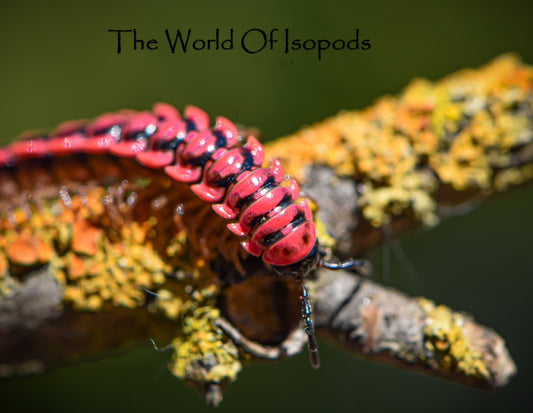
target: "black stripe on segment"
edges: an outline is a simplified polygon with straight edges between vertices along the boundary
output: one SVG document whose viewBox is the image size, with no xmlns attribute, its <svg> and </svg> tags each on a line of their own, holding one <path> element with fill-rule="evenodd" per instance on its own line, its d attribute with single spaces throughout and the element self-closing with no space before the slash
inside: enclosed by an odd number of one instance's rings
<svg viewBox="0 0 533 413">
<path fill-rule="evenodd" d="M 120 141 L 129 142 L 134 141 L 138 141 L 146 140 L 155 133 L 156 129 L 155 125 L 151 124 L 145 128 L 141 130 L 137 130 L 127 134 L 128 135 L 123 135 L 120 137 Z"/>
<path fill-rule="evenodd" d="M 207 152 L 199 158 L 192 159 L 189 163 L 190 164 L 197 167 L 204 167 L 207 162 L 209 161 L 216 150 L 220 148 L 226 146 L 227 142 L 226 138 L 217 130 L 211 131 L 216 138 L 215 147 L 212 151 Z"/>
<path fill-rule="evenodd" d="M 226 188 L 234 182 L 240 174 L 249 170 L 254 166 L 252 154 L 247 149 L 243 148 L 239 148 L 244 158 L 243 164 L 238 172 L 223 179 L 220 179 L 214 183 L 215 186 L 220 187 L 226 187 Z"/>
<path fill-rule="evenodd" d="M 158 142 L 155 146 L 154 144 L 154 149 L 159 150 L 165 151 L 168 150 L 172 150 L 176 149 L 179 144 L 184 140 L 177 137 L 176 137 L 169 141 L 164 141 Z"/>
<path fill-rule="evenodd" d="M 196 131 L 198 130 L 195 123 L 191 120 L 187 118 L 184 118 L 184 120 L 187 126 L 187 133 L 192 131 Z"/>
<path fill-rule="evenodd" d="M 267 213 L 257 216 L 249 223 L 252 232 L 258 225 L 259 225 L 265 222 L 268 218 L 267 216 L 270 212 L 269 210 Z M 283 209 L 291 203 L 291 200 L 290 195 L 286 195 L 286 196 L 282 198 L 278 204 L 273 209 L 277 208 L 281 206 L 282 208 L 280 209 Z"/>
<path fill-rule="evenodd" d="M 283 237 L 281 230 L 273 233 L 269 234 L 263 238 L 260 242 L 261 246 L 268 247 L 272 245 Z"/>
<path fill-rule="evenodd" d="M 277 231 L 272 233 L 265 236 L 260 242 L 262 246 L 267 247 L 271 246 L 277 241 L 283 237 L 282 230 Z M 303 212 L 299 212 L 293 219 L 288 226 L 295 228 L 307 221 Z"/>
<path fill-rule="evenodd" d="M 222 179 L 220 179 L 215 182 L 214 181 L 214 186 L 219 187 L 223 187 L 227 188 L 242 172 L 245 172 L 243 170 L 239 170 L 238 172 L 232 175 L 230 175 Z"/>
<path fill-rule="evenodd" d="M 221 147 L 226 147 L 227 143 L 227 139 L 226 138 L 220 131 L 215 129 L 215 130 L 212 131 L 213 135 L 217 138 L 215 146 L 216 146 L 216 149 L 223 148 Z"/>
<path fill-rule="evenodd" d="M 204 167 L 206 163 L 210 160 L 214 152 L 210 151 L 205 153 L 205 154 L 198 158 L 193 159 L 188 162 L 186 162 L 190 165 L 197 167 Z"/>
<path fill-rule="evenodd" d="M 244 208 L 246 206 L 253 200 L 255 195 L 259 192 L 265 189 L 271 188 L 275 186 L 275 181 L 273 176 L 270 176 L 265 182 L 259 189 L 250 195 L 238 201 L 236 205 L 236 208 L 240 210 Z"/>
<path fill-rule="evenodd" d="M 281 207 L 283 209 L 287 208 L 287 207 L 293 203 L 294 203 L 290 195 L 286 195 L 277 206 L 277 207 Z"/>
<path fill-rule="evenodd" d="M 295 228 L 297 227 L 308 220 L 305 218 L 305 214 L 301 211 L 294 217 L 290 224 L 291 228 Z"/>
<path fill-rule="evenodd" d="M 173 140 L 167 141 L 161 141 L 155 145 L 154 149 L 166 151 L 164 150 L 175 150 L 185 139 L 186 135 L 182 136 L 177 136 L 172 139 Z"/>
<path fill-rule="evenodd" d="M 253 157 L 249 149 L 243 147 L 242 149 L 241 147 L 241 152 L 244 158 L 243 164 L 242 165 L 241 170 L 244 171 L 251 169 L 254 165 L 254 162 Z"/>
</svg>

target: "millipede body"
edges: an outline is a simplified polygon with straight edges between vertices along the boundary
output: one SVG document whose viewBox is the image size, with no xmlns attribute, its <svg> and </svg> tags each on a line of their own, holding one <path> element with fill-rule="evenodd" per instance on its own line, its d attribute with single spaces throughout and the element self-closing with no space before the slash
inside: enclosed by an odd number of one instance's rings
<svg viewBox="0 0 533 413">
<path fill-rule="evenodd" d="M 279 161 L 274 159 L 268 167 L 262 167 L 264 160 L 264 148 L 256 138 L 251 136 L 245 141 L 234 124 L 224 117 L 218 117 L 213 128 L 206 113 L 195 106 L 186 107 L 183 117 L 172 105 L 158 103 L 149 111 L 140 112 L 129 110 L 104 114 L 91 121 L 70 121 L 62 124 L 49 134 L 30 134 L 0 150 L 0 168 L 9 168 L 27 160 L 80 154 L 111 155 L 118 158 L 133 159 L 148 169 L 162 170 L 174 181 L 187 184 L 200 200 L 212 204 L 213 211 L 224 219 L 233 221 L 226 225 L 230 231 L 243 238 L 241 245 L 251 255 L 259 258 L 278 275 L 291 277 L 300 281 L 300 298 L 305 330 L 308 335 L 312 365 L 318 368 L 319 362 L 308 292 L 303 278 L 319 265 L 334 269 L 362 265 L 354 259 L 344 263 L 327 263 L 322 260 L 311 209 L 305 200 L 299 200 L 301 190 L 294 179 L 285 180 L 285 172 Z"/>
</svg>

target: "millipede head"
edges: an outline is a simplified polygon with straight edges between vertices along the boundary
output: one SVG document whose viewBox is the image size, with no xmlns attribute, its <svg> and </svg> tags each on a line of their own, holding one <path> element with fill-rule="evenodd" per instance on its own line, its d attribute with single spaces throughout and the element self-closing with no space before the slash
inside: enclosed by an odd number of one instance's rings
<svg viewBox="0 0 533 413">
<path fill-rule="evenodd" d="M 314 246 L 310 253 L 303 259 L 299 261 L 294 264 L 279 266 L 272 265 L 273 271 L 278 275 L 283 276 L 287 276 L 292 277 L 298 279 L 302 279 L 315 269 L 316 269 L 320 259 L 318 245 L 316 241 Z"/>
</svg>

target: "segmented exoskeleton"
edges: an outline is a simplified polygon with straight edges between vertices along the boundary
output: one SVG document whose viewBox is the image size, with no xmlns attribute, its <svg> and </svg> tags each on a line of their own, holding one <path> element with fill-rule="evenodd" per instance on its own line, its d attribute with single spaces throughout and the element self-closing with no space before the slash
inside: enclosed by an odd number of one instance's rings
<svg viewBox="0 0 533 413">
<path fill-rule="evenodd" d="M 215 126 L 210 128 L 208 115 L 199 108 L 188 106 L 182 118 L 177 109 L 167 104 L 157 103 L 151 112 L 124 111 L 102 115 L 93 121 L 76 121 L 63 123 L 48 136 L 33 136 L 0 149 L 0 167 L 8 167 L 26 159 L 82 153 L 91 154 L 110 154 L 123 158 L 134 158 L 147 168 L 163 169 L 168 176 L 176 181 L 189 184 L 192 190 L 201 200 L 213 204 L 213 209 L 220 217 L 235 221 L 227 225 L 230 231 L 245 238 L 241 244 L 249 254 L 260 258 L 278 275 L 293 277 L 300 281 L 300 299 L 313 367 L 319 367 L 319 359 L 308 292 L 304 282 L 305 275 L 319 266 L 335 269 L 361 266 L 362 261 L 355 260 L 339 263 L 323 262 L 317 239 L 316 229 L 311 210 L 306 200 L 299 201 L 300 189 L 294 178 L 282 185 L 285 173 L 280 161 L 273 159 L 269 167 L 262 167 L 265 149 L 255 137 L 250 136 L 244 145 L 235 124 L 223 117 L 217 117 Z"/>
</svg>

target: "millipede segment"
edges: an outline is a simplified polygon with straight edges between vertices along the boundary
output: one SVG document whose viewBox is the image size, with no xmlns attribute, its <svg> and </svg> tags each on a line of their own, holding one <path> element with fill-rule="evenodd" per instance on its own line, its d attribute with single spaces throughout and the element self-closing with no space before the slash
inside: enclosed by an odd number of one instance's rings
<svg viewBox="0 0 533 413">
<path fill-rule="evenodd" d="M 255 137 L 250 136 L 244 145 L 235 124 L 223 117 L 218 117 L 211 129 L 208 114 L 196 107 L 188 105 L 183 116 L 171 105 L 158 102 L 151 111 L 140 112 L 129 110 L 104 114 L 92 121 L 69 121 L 61 124 L 49 134 L 29 134 L 6 148 L 0 149 L 0 166 L 8 167 L 29 159 L 64 156 L 80 153 L 89 154 L 110 154 L 120 158 L 134 158 L 145 167 L 153 169 L 163 169 L 173 180 L 191 185 L 191 189 L 201 200 L 213 204 L 214 211 L 223 218 L 238 221 L 228 225 L 229 229 L 238 236 L 247 238 L 241 245 L 250 254 L 262 258 L 266 263 L 276 266 L 292 265 L 306 258 L 314 249 L 316 242 L 316 230 L 310 209 L 306 202 L 296 203 L 300 192 L 297 182 L 292 179 L 282 186 L 285 173 L 279 161 L 274 159 L 270 167 L 262 168 L 264 160 L 264 148 Z"/>
</svg>

